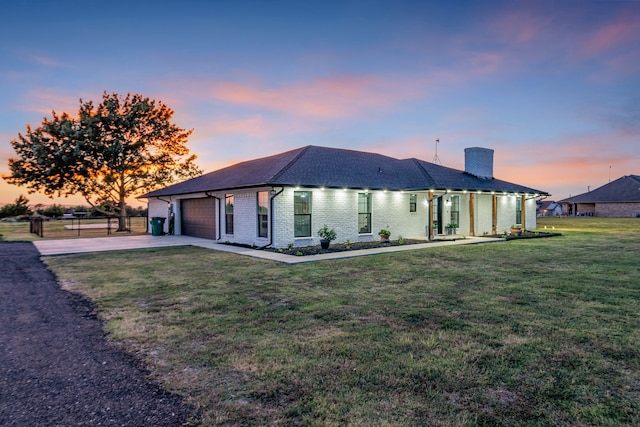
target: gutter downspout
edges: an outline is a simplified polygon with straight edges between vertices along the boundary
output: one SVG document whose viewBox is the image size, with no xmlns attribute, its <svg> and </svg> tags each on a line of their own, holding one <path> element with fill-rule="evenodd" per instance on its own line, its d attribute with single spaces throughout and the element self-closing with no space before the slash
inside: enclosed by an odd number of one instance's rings
<svg viewBox="0 0 640 427">
<path fill-rule="evenodd" d="M 273 200 L 284 191 L 284 186 L 282 186 L 280 191 L 279 191 L 271 196 L 269 200 L 269 220 L 270 224 L 269 235 L 269 243 L 259 248 L 260 249 L 264 249 L 272 245 L 273 241 L 273 217 L 274 219 L 273 210 Z"/>
<path fill-rule="evenodd" d="M 171 197 L 169 200 L 165 200 L 160 197 L 157 197 L 158 200 L 166 202 L 169 205 L 171 205 Z M 149 220 L 148 215 L 148 207 L 147 209 L 147 228 L 146 232 L 148 233 L 148 224 Z M 163 231 L 164 233 L 164 230 Z"/>
<path fill-rule="evenodd" d="M 215 201 L 217 201 L 217 206 L 218 204 L 217 211 L 218 224 L 217 229 L 217 236 L 216 241 L 219 241 L 221 238 L 221 216 L 219 210 L 220 212 L 220 205 L 221 201 L 220 198 L 214 195 L 209 194 L 209 192 L 205 192 L 205 195 L 210 198 L 214 198 Z"/>
</svg>

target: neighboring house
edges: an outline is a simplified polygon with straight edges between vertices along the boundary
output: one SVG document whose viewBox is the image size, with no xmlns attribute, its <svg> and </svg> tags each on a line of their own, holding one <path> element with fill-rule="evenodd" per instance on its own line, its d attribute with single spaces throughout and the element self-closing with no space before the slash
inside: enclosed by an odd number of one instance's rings
<svg viewBox="0 0 640 427">
<path fill-rule="evenodd" d="M 538 210 L 538 216 L 542 217 L 555 216 L 561 216 L 563 211 L 561 203 L 553 201 L 545 201 L 547 200 L 539 202 Z"/>
<path fill-rule="evenodd" d="M 611 217 L 636 217 L 640 216 L 640 176 L 636 175 L 628 175 L 620 178 L 596 189 L 576 196 L 570 197 L 561 201 L 563 208 L 563 213 L 570 216 L 588 216 Z"/>
<path fill-rule="evenodd" d="M 493 178 L 493 150 L 479 147 L 465 149 L 465 172 L 412 158 L 401 160 L 373 153 L 314 146 L 307 146 L 275 155 L 239 163 L 144 195 L 148 200 L 149 216 L 174 218 L 165 223 L 164 230 L 168 230 L 171 221 L 175 233 L 246 245 L 282 247 L 315 245 L 320 242 L 316 231 L 326 224 L 337 231 L 337 242 L 378 240 L 378 231 L 383 228 L 392 231 L 392 239 L 400 236 L 430 238 L 447 233 L 447 224 L 457 224 L 455 234 L 478 235 L 502 233 L 516 223 L 531 229 L 536 227 L 536 199 L 547 194 L 539 190 Z"/>
</svg>

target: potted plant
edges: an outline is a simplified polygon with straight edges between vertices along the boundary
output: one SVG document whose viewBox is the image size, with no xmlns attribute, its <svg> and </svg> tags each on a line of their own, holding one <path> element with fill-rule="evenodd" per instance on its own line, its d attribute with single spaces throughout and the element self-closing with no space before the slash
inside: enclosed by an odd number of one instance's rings
<svg viewBox="0 0 640 427">
<path fill-rule="evenodd" d="M 515 224 L 514 223 L 511 227 L 510 232 L 513 235 L 518 235 L 518 236 L 522 234 L 522 229 L 521 225 Z"/>
<path fill-rule="evenodd" d="M 451 235 L 456 234 L 455 231 L 458 227 L 458 224 L 454 223 L 450 223 L 445 226 L 445 227 L 447 230 L 447 234 Z"/>
<path fill-rule="evenodd" d="M 321 248 L 324 249 L 328 249 L 331 241 L 335 240 L 337 236 L 337 235 L 334 229 L 329 229 L 327 225 L 325 224 L 322 228 L 318 230 L 318 234 L 321 239 L 320 244 L 321 242 Z"/>
<path fill-rule="evenodd" d="M 388 242 L 390 237 L 391 233 L 388 229 L 381 229 L 378 234 L 383 242 Z"/>
</svg>

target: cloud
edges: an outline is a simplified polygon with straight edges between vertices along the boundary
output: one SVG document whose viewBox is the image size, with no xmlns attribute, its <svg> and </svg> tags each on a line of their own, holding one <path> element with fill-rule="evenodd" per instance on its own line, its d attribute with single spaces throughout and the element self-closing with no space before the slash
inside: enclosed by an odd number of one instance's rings
<svg viewBox="0 0 640 427">
<path fill-rule="evenodd" d="M 53 110 L 58 113 L 65 112 L 71 114 L 77 113 L 79 106 L 79 100 L 82 96 L 77 94 L 71 95 L 68 90 L 64 90 L 52 88 L 41 87 L 30 90 L 21 96 L 21 102 L 14 107 L 19 110 L 39 113 L 50 117 Z"/>
<path fill-rule="evenodd" d="M 586 57 L 590 57 L 599 56 L 618 49 L 625 46 L 631 42 L 637 43 L 640 39 L 640 25 L 638 24 L 640 17 L 640 13 L 635 13 L 631 12 L 618 15 L 613 21 L 606 22 L 595 29 L 593 33 L 589 35 L 581 50 L 581 54 Z"/>
<path fill-rule="evenodd" d="M 498 178 L 534 187 L 540 190 L 552 192 L 555 200 L 586 192 L 588 185 L 592 189 L 607 183 L 609 176 L 612 180 L 624 175 L 635 173 L 640 169 L 640 162 L 635 154 L 637 141 L 635 136 L 620 130 L 612 130 L 598 133 L 578 135 L 565 135 L 544 143 L 532 141 L 521 141 L 516 149 L 507 151 L 506 147 L 495 150 L 494 172 Z M 608 144 L 607 141 L 615 141 L 615 144 Z"/>
<path fill-rule="evenodd" d="M 51 57 L 45 55 L 34 53 L 27 53 L 23 55 L 26 59 L 28 61 L 35 64 L 47 67 L 61 67 L 66 66 L 66 64 Z"/>
<path fill-rule="evenodd" d="M 223 136 L 236 135 L 241 135 L 260 140 L 278 137 L 284 135 L 290 136 L 304 132 L 317 131 L 318 127 L 303 121 L 297 120 L 283 120 L 280 118 L 268 118 L 259 114 L 244 118 L 236 118 L 227 116 L 213 120 L 209 125 L 199 127 L 196 131 L 200 138 L 215 139 Z"/>
<path fill-rule="evenodd" d="M 504 43 L 520 45 L 530 43 L 546 37 L 554 19 L 553 15 L 546 13 L 542 13 L 532 8 L 533 3 L 529 3 L 525 8 L 511 8 L 495 15 L 494 19 L 490 21 L 487 27 L 491 33 Z"/>
<path fill-rule="evenodd" d="M 415 94 L 410 82 L 386 79 L 375 76 L 342 75 L 294 83 L 278 87 L 266 87 L 253 84 L 230 82 L 220 82 L 213 85 L 212 95 L 216 99 L 234 104 L 264 108 L 296 116 L 323 119 L 339 119 L 363 116 L 372 111 L 393 109 L 402 101 L 413 98 Z"/>
</svg>

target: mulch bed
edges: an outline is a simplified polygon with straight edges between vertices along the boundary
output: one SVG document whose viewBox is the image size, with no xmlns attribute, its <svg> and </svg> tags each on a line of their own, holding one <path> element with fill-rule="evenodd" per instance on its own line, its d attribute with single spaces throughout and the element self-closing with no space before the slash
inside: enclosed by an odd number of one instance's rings
<svg viewBox="0 0 640 427">
<path fill-rule="evenodd" d="M 540 232 L 524 231 L 517 235 L 509 235 L 505 236 L 506 241 L 515 240 L 527 239 L 538 238 L 542 238 L 559 236 L 563 235 L 561 233 L 549 232 Z"/>
<path fill-rule="evenodd" d="M 291 249 L 282 249 L 266 248 L 268 251 L 297 256 L 303 256 L 330 253 L 366 249 L 378 248 L 382 247 L 401 246 L 398 240 L 390 240 L 384 244 L 380 241 L 362 242 L 353 242 L 348 245 L 344 243 L 331 243 L 328 249 L 322 249 L 320 245 L 300 247 L 295 247 Z M 404 239 L 402 246 L 423 243 L 430 243 L 426 240 L 420 240 Z"/>
</svg>

